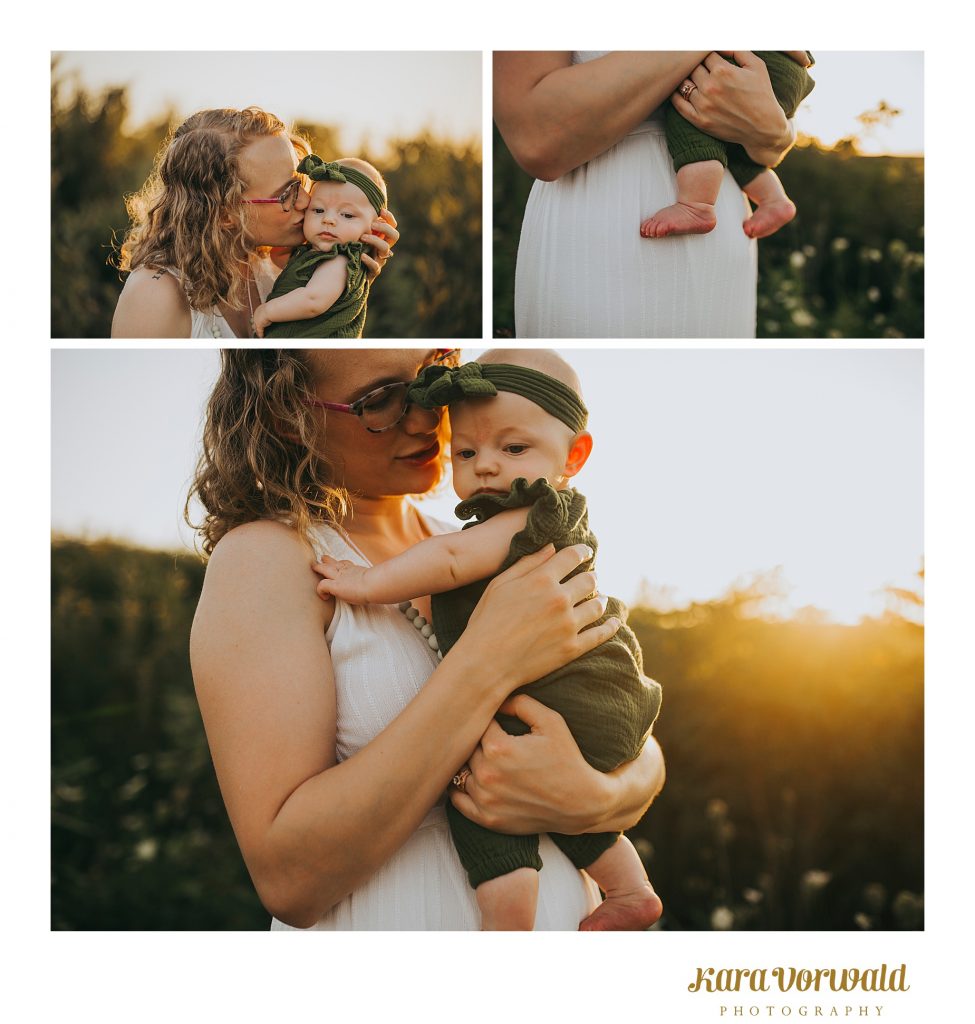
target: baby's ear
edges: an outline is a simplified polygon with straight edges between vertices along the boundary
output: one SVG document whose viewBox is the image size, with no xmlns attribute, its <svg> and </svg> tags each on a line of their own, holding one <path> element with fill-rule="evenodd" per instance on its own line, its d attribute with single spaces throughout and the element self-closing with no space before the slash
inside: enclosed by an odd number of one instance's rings
<svg viewBox="0 0 975 1024">
<path fill-rule="evenodd" d="M 589 431 L 583 431 L 575 436 L 570 446 L 564 469 L 564 475 L 570 478 L 574 476 L 583 468 L 591 453 L 593 445 L 593 439 Z"/>
</svg>

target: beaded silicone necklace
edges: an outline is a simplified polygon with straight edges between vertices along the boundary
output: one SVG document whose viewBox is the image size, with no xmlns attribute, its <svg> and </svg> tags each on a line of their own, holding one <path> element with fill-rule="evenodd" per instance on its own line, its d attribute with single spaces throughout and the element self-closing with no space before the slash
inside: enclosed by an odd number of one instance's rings
<svg viewBox="0 0 975 1024">
<path fill-rule="evenodd" d="M 442 660 L 443 655 L 439 648 L 439 643 L 432 624 L 414 607 L 410 601 L 404 601 L 397 605 L 398 609 L 403 613 L 406 618 L 427 642 L 428 646 L 437 654 L 438 660 Z"/>
</svg>

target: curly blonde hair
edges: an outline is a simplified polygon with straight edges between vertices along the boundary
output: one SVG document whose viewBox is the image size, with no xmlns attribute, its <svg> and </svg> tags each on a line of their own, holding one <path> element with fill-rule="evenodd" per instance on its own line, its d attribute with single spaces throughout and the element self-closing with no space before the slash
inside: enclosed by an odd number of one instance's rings
<svg viewBox="0 0 975 1024">
<path fill-rule="evenodd" d="M 239 310 L 245 307 L 247 281 L 244 269 L 251 249 L 246 242 L 244 208 L 240 199 L 245 188 L 239 172 L 239 156 L 245 145 L 257 138 L 287 133 L 301 157 L 311 151 L 309 142 L 271 114 L 253 106 L 240 111 L 231 108 L 203 110 L 189 117 L 171 133 L 157 156 L 152 173 L 140 191 L 125 198 L 131 224 L 118 254 L 118 267 L 125 272 L 141 267 L 172 268 L 178 272 L 191 308 L 206 310 L 222 301 Z"/>
<path fill-rule="evenodd" d="M 304 537 L 315 522 L 339 522 L 347 512 L 348 496 L 343 487 L 334 485 L 332 468 L 323 456 L 325 420 L 308 401 L 313 398 L 316 375 L 309 352 L 298 350 L 223 349 L 221 354 L 221 371 L 208 401 L 201 453 L 185 510 L 186 521 L 201 534 L 203 552 L 209 557 L 219 539 L 236 526 L 262 519 L 286 520 Z M 192 521 L 189 504 L 196 496 L 206 512 L 202 523 Z"/>
</svg>

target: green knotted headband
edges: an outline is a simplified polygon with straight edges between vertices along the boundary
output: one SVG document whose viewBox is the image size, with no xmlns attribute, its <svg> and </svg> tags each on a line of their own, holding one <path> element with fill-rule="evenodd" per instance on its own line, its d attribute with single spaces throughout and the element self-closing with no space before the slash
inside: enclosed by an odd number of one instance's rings
<svg viewBox="0 0 975 1024">
<path fill-rule="evenodd" d="M 297 168 L 298 173 L 306 175 L 314 181 L 333 181 L 339 183 L 349 182 L 359 188 L 365 195 L 377 213 L 381 212 L 386 202 L 381 190 L 372 179 L 355 168 L 335 163 L 327 163 L 314 154 L 310 154 L 302 159 Z"/>
<path fill-rule="evenodd" d="M 471 362 L 455 368 L 434 364 L 425 368 L 409 388 L 407 400 L 427 409 L 437 408 L 466 398 L 491 397 L 503 390 L 525 397 L 564 423 L 576 433 L 586 430 L 588 412 L 580 397 L 573 389 L 554 378 L 535 369 L 509 364 L 483 364 Z"/>
</svg>

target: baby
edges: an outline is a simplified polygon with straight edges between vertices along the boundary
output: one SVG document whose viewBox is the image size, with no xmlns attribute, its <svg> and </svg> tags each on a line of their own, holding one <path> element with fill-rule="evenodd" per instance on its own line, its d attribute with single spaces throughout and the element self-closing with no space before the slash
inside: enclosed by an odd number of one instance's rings
<svg viewBox="0 0 975 1024">
<path fill-rule="evenodd" d="M 677 176 L 677 202 L 659 211 L 642 223 L 639 233 L 648 238 L 710 232 L 716 225 L 715 205 L 726 166 L 756 208 L 743 224 L 744 231 L 750 238 L 761 238 L 772 234 L 794 218 L 796 209 L 774 171 L 753 162 L 741 146 L 720 141 L 694 127 L 669 103 L 666 112 L 667 142 Z M 775 96 L 788 118 L 792 118 L 798 106 L 815 85 L 806 70 L 781 51 L 754 51 L 766 65 Z M 685 99 L 693 92 L 693 86 L 681 93 Z"/>
<path fill-rule="evenodd" d="M 453 486 L 462 501 L 456 510 L 460 519 L 474 519 L 462 531 L 427 539 L 396 558 L 368 567 L 326 559 L 315 568 L 324 576 L 318 590 L 352 603 L 395 603 L 429 635 L 431 626 L 418 619 L 408 600 L 431 593 L 433 635 L 427 641 L 445 655 L 459 637 L 490 580 L 525 555 L 553 543 L 557 549 L 584 542 L 595 554 L 597 541 L 589 529 L 585 497 L 567 485 L 587 461 L 592 445 L 577 376 L 559 356 L 543 349 L 487 352 L 479 361 L 456 368 L 428 366 L 409 390 L 409 400 L 427 409 L 450 405 Z M 637 756 L 660 708 L 660 686 L 642 675 L 642 653 L 633 632 L 624 624 L 614 637 L 587 654 L 521 690 L 562 714 L 588 763 L 606 773 Z M 472 822 L 447 803 L 453 841 L 476 894 L 484 930 L 533 928 L 538 894 L 538 836 L 502 836 Z M 581 925 L 582 930 L 644 930 L 658 918 L 662 908 L 632 844 L 619 833 L 551 837 L 577 867 L 588 871 L 607 898 Z M 529 731 L 519 719 L 499 714 L 498 721 L 511 734 Z M 625 623 L 625 606 L 610 597 L 602 620 L 613 615 Z M 593 557 L 575 572 L 593 569 Z"/>
<path fill-rule="evenodd" d="M 367 268 L 360 263 L 364 245 L 359 238 L 371 232 L 371 224 L 387 203 L 386 188 L 382 175 L 368 162 L 355 158 L 344 158 L 329 164 L 310 154 L 297 167 L 299 173 L 308 175 L 312 182 L 303 228 L 307 243 L 294 251 L 267 298 L 254 312 L 254 330 L 258 337 L 289 338 L 360 338 L 364 329 L 369 283 Z"/>
</svg>

